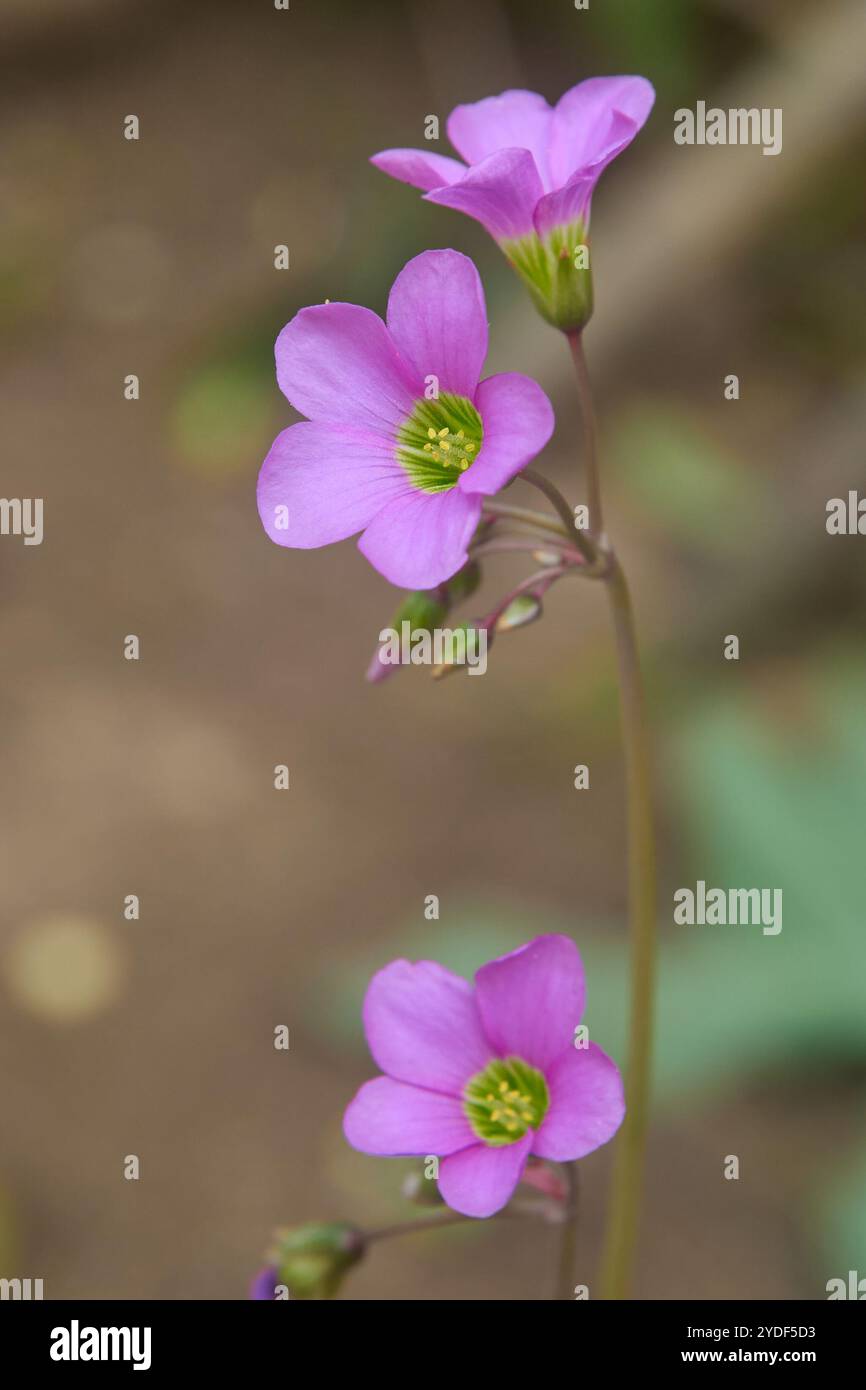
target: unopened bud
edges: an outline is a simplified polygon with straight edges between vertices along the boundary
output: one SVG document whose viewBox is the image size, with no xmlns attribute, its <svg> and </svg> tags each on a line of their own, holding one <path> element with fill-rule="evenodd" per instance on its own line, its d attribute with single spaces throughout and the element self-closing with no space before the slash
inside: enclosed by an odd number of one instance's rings
<svg viewBox="0 0 866 1390">
<path fill-rule="evenodd" d="M 530 593 L 516 596 L 495 621 L 495 631 L 500 632 L 511 630 L 528 624 L 536 620 L 541 616 L 543 609 L 541 599 L 535 595 Z"/>
<path fill-rule="evenodd" d="M 271 1262 L 276 1272 L 276 1282 L 287 1286 L 290 1299 L 319 1300 L 333 1297 L 349 1269 L 360 1261 L 365 1252 L 364 1234 L 346 1222 L 329 1223 L 313 1223 L 277 1232 L 274 1246 L 270 1252 Z"/>
<path fill-rule="evenodd" d="M 419 631 L 431 632 L 442 623 L 448 612 L 447 600 L 441 589 L 427 591 L 416 591 L 408 593 L 393 618 L 391 626 L 385 633 L 402 633 L 404 623 L 408 623 L 410 636 Z M 380 644 L 366 672 L 366 680 L 372 683 L 378 683 L 386 679 L 398 669 L 394 662 L 383 659 L 389 648 L 389 638 L 380 636 Z"/>
<path fill-rule="evenodd" d="M 482 671 L 486 668 L 486 653 L 492 639 L 492 634 L 484 625 L 465 623 L 454 626 L 451 639 L 451 651 L 452 659 L 446 659 L 432 667 L 432 675 L 435 680 L 472 668 Z"/>
<path fill-rule="evenodd" d="M 442 586 L 447 592 L 449 604 L 456 604 L 472 596 L 478 588 L 481 581 L 481 568 L 477 561 L 470 561 Z"/>
</svg>

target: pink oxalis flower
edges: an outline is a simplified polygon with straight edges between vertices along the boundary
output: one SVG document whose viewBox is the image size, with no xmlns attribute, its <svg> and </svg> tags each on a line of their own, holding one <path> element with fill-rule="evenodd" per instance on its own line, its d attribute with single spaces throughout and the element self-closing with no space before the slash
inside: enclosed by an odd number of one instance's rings
<svg viewBox="0 0 866 1390">
<path fill-rule="evenodd" d="M 518 373 L 504 373 L 479 381 L 488 346 L 487 310 L 478 272 L 470 259 L 450 249 L 419 254 L 402 269 L 390 292 L 385 323 L 369 309 L 343 302 L 303 308 L 279 334 L 275 351 L 278 384 L 290 402 L 307 420 L 284 429 L 274 442 L 258 477 L 258 508 L 266 533 L 279 545 L 307 549 L 334 543 L 361 531 L 360 551 L 389 582 L 411 589 L 430 589 L 454 575 L 465 563 L 485 495 L 495 494 L 539 453 L 553 432 L 554 416 L 548 397 L 534 381 Z"/>
<path fill-rule="evenodd" d="M 426 200 L 461 210 L 484 225 L 528 285 L 538 309 L 554 325 L 567 331 L 580 329 L 592 314 L 592 281 L 589 269 L 575 263 L 575 250 L 587 242 L 592 194 L 603 171 L 630 143 L 648 118 L 654 99 L 653 86 L 639 76 L 593 77 L 568 90 L 553 108 L 540 94 L 516 89 L 453 109 L 447 121 L 448 138 L 466 163 L 425 150 L 389 149 L 372 156 L 374 165 L 396 178 L 424 190 Z"/>
<path fill-rule="evenodd" d="M 596 1045 L 575 1046 L 575 1030 L 583 1013 L 585 998 L 584 972 L 577 946 L 564 935 L 547 935 L 483 966 L 476 974 L 474 987 L 435 962 L 395 960 L 373 977 L 364 1002 L 364 1027 L 371 1053 L 385 1074 L 364 1084 L 346 1110 L 343 1129 L 350 1144 L 364 1153 L 387 1156 L 438 1156 L 440 1194 L 450 1207 L 470 1217 L 489 1217 L 508 1203 L 530 1156 L 561 1162 L 580 1158 L 608 1141 L 620 1126 L 625 1110 L 621 1076 L 615 1063 Z"/>
</svg>

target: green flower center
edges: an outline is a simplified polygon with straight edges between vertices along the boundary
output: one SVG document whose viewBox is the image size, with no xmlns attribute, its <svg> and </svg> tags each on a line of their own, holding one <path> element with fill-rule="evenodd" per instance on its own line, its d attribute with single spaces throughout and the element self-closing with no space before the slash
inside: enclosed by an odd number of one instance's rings
<svg viewBox="0 0 866 1390">
<path fill-rule="evenodd" d="M 478 454 L 483 440 L 483 426 L 479 413 L 467 398 L 443 392 L 436 400 L 418 400 L 412 413 L 399 429 L 397 440 L 397 458 L 407 472 L 414 487 L 433 494 L 455 487 L 461 473 L 471 466 Z"/>
<path fill-rule="evenodd" d="M 517 1057 L 493 1060 L 487 1067 L 470 1079 L 464 1090 L 464 1111 L 474 1133 L 485 1143 L 492 1146 L 504 1146 L 518 1141 L 531 1129 L 538 1129 L 548 1110 L 549 1094 L 545 1078 L 540 1072 Z"/>
</svg>

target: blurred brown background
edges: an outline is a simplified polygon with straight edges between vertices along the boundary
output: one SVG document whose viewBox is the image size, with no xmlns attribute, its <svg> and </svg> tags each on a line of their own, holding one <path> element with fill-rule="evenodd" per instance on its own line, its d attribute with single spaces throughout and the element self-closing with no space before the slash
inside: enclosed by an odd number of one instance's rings
<svg viewBox="0 0 866 1390">
<path fill-rule="evenodd" d="M 656 84 L 659 100 L 645 132 L 601 180 L 592 219 L 597 312 L 586 338 L 602 414 L 609 524 L 635 584 L 656 728 L 664 953 L 658 1088 L 638 1286 L 641 1297 L 823 1298 L 827 1278 L 866 1268 L 866 1013 L 863 924 L 866 745 L 863 632 L 865 540 L 825 534 L 826 499 L 866 487 L 863 313 L 864 9 L 848 0 L 608 0 L 580 13 L 566 0 L 419 0 L 414 4 L 294 0 L 288 14 L 261 3 L 5 0 L 0 6 L 0 405 L 3 496 L 45 498 L 45 544 L 0 537 L 0 1115 L 0 1275 L 44 1278 L 46 1297 L 242 1298 L 274 1225 L 333 1215 L 375 1224 L 401 1218 L 400 1165 L 360 1157 L 341 1140 L 341 1109 L 372 1068 L 359 1027 L 368 972 L 397 955 L 434 957 L 466 971 L 545 928 L 573 931 L 587 959 L 592 1032 L 621 1060 L 625 957 L 624 821 L 611 647 L 603 598 L 587 585 L 552 593 L 544 622 L 496 643 L 486 678 L 435 683 L 415 669 L 371 689 L 362 673 L 398 598 L 349 544 L 297 554 L 268 543 L 255 514 L 255 474 L 274 435 L 294 417 L 273 381 L 272 340 L 301 305 L 331 297 L 383 308 L 395 272 L 425 247 L 451 245 L 475 257 L 485 283 L 492 328 L 489 368 L 537 375 L 556 403 L 559 426 L 542 465 L 578 501 L 576 410 L 564 344 L 541 321 L 483 230 L 373 170 L 372 151 L 422 143 L 424 117 L 450 108 L 515 85 L 556 97 L 586 75 L 640 71 Z M 345 1297 L 411 1299 L 548 1298 L 553 1234 L 488 1225 L 383 1245 L 347 1285 Z M 695 881 L 785 889 L 785 930 L 673 928 L 672 892 Z M 673 111 L 697 103 L 783 107 L 784 152 L 674 146 Z M 610 1154 L 584 1163 L 583 1277 L 592 1284 Z M 491 560 L 484 592 L 496 597 L 521 564 Z M 591 766 L 591 792 L 571 789 L 575 763 Z M 740 635 L 740 663 L 721 659 L 725 634 Z M 274 764 L 290 765 L 291 791 L 273 790 Z M 290 245 L 291 271 L 273 269 L 274 244 Z M 741 1181 L 723 1181 L 725 1155 L 740 1156 Z M 290 1052 L 273 1050 L 274 1026 L 290 1026 Z M 126 1154 L 140 1156 L 141 1181 L 123 1180 Z M 123 400 L 126 374 L 140 375 L 141 400 Z M 724 401 L 723 379 L 738 373 L 742 399 Z M 140 662 L 122 658 L 128 633 L 140 636 Z M 139 142 L 122 138 L 128 113 L 142 122 Z M 423 919 L 429 893 L 441 897 L 440 921 Z M 130 893 L 141 896 L 140 921 L 122 915 Z"/>
</svg>

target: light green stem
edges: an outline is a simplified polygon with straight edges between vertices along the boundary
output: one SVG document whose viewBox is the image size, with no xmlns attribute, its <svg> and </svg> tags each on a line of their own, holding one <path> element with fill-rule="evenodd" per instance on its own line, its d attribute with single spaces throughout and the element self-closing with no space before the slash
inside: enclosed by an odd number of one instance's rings
<svg viewBox="0 0 866 1390">
<path fill-rule="evenodd" d="M 626 1114 L 615 1142 L 614 1171 L 601 1273 L 601 1296 L 609 1300 L 629 1297 L 637 1239 L 650 1100 L 656 943 L 656 881 L 649 735 L 632 604 L 625 575 L 610 546 L 601 543 L 608 562 L 604 577 L 613 619 L 619 684 L 626 783 L 631 1006 L 625 1080 Z M 585 432 L 591 531 L 598 535 L 603 527 L 595 418 L 581 335 L 569 334 L 569 341 L 576 369 Z"/>
<path fill-rule="evenodd" d="M 630 971 L 631 1004 L 626 1072 L 626 1115 L 616 1140 L 613 1178 L 601 1276 L 602 1298 L 623 1299 L 629 1295 L 637 1238 L 650 1100 L 656 943 L 656 880 L 649 739 L 632 606 L 625 575 L 615 560 L 606 585 L 612 610 L 618 662 L 626 783 L 628 840 L 628 882 L 631 956 Z"/>
</svg>

